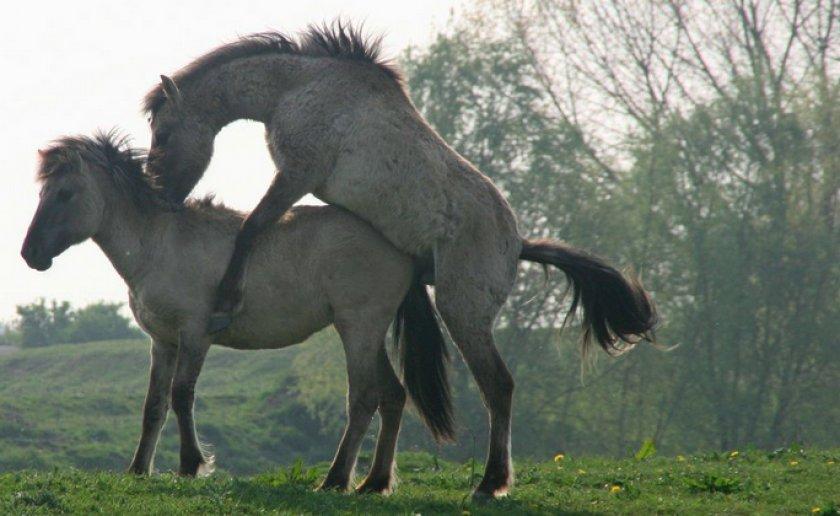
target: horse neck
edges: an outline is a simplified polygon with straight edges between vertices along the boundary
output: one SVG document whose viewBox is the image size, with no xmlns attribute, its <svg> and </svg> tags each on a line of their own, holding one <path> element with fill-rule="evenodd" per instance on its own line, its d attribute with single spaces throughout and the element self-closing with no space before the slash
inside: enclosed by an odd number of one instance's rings
<svg viewBox="0 0 840 516">
<path fill-rule="evenodd" d="M 151 206 L 142 210 L 130 199 L 124 199 L 113 191 L 107 200 L 103 217 L 103 222 L 98 231 L 93 237 L 94 242 L 99 246 L 130 289 L 134 289 L 147 270 L 154 266 L 154 258 L 158 253 L 160 238 L 155 238 L 156 235 L 162 235 L 165 230 L 167 215 L 159 208 Z"/>
<path fill-rule="evenodd" d="M 242 119 L 258 121 L 267 124 L 270 120 L 279 100 L 284 93 L 308 80 L 307 69 L 312 68 L 303 56 L 280 54 L 237 59 L 206 72 L 202 78 L 184 89 L 184 98 L 188 108 L 202 114 L 201 118 L 213 124 L 217 132 L 231 122 Z"/>
</svg>

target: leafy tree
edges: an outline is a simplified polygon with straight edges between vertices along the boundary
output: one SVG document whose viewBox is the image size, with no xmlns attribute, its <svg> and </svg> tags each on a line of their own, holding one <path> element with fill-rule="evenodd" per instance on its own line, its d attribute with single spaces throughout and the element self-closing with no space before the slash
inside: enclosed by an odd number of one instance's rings
<svg viewBox="0 0 840 516">
<path fill-rule="evenodd" d="M 16 310 L 19 318 L 18 327 L 21 337 L 21 347 L 39 347 L 53 344 L 62 341 L 71 323 L 71 310 L 68 302 L 57 303 L 54 299 L 49 306 L 43 298 L 38 301 L 27 305 L 19 305 Z"/>
<path fill-rule="evenodd" d="M 662 342 L 681 345 L 669 354 L 642 348 L 589 374 L 581 386 L 570 347 L 554 350 L 563 304 L 553 283 L 545 289 L 536 270 L 523 274 L 496 336 L 518 382 L 513 435 L 518 447 L 541 453 L 566 447 L 595 452 L 622 453 L 651 436 L 662 451 L 756 445 L 777 447 L 793 440 L 828 444 L 840 437 L 840 409 L 831 400 L 832 385 L 840 381 L 837 358 L 840 328 L 840 148 L 836 136 L 840 119 L 839 11 L 835 2 L 746 1 L 742 2 L 510 2 L 487 0 L 453 21 L 427 50 L 411 50 L 405 58 L 412 98 L 442 136 L 502 186 L 519 216 L 523 234 L 559 237 L 642 272 L 663 313 Z M 473 396 L 464 408 L 478 422 L 484 411 Z M 457 381 L 469 382 L 460 363 Z"/>
<path fill-rule="evenodd" d="M 119 313 L 122 303 L 97 302 L 74 311 L 69 303 L 52 301 L 49 305 L 42 299 L 34 303 L 17 306 L 18 320 L 7 330 L 10 339 L 19 340 L 22 347 L 39 347 L 65 343 L 140 337 L 142 333 L 131 325 L 130 320 Z"/>
<path fill-rule="evenodd" d="M 119 313 L 123 303 L 116 303 L 98 302 L 77 310 L 73 314 L 73 319 L 68 331 L 66 341 L 71 342 L 84 342 L 102 340 L 133 338 L 139 337 L 143 334 L 137 329 L 131 326 L 129 320 Z"/>
</svg>

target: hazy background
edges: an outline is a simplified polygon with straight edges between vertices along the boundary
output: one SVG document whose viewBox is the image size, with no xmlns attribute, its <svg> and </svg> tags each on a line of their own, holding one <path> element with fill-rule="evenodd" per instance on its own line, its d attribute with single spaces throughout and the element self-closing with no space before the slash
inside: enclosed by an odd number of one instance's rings
<svg viewBox="0 0 840 516">
<path fill-rule="evenodd" d="M 0 225 L 0 321 L 8 321 L 15 316 L 15 306 L 40 297 L 68 300 L 77 305 L 96 300 L 126 300 L 125 286 L 96 246 L 89 241 L 64 253 L 45 274 L 30 270 L 19 256 L 20 245 L 37 202 L 37 186 L 34 182 L 37 149 L 60 135 L 72 133 L 90 134 L 94 129 L 118 126 L 134 137 L 135 145 L 147 147 L 150 137 L 145 119 L 139 111 L 140 99 L 162 73 L 170 73 L 205 52 L 240 35 L 272 29 L 293 33 L 313 24 L 339 17 L 364 22 L 369 32 L 385 33 L 386 55 L 397 56 L 407 45 L 426 45 L 437 27 L 443 26 L 458 0 L 426 0 L 419 2 L 314 0 L 305 2 L 251 1 L 245 3 L 220 1 L 151 1 L 135 2 L 92 1 L 80 2 L 25 2 L 6 9 L 0 20 L 0 63 L 4 72 L 0 87 L 4 118 L 0 128 L 0 152 L 4 182 L 0 198 L 3 214 Z M 274 169 L 264 145 L 262 125 L 241 121 L 228 127 L 217 137 L 213 162 L 195 193 L 215 192 L 228 204 L 241 209 L 252 209 L 268 185 Z"/>
<path fill-rule="evenodd" d="M 196 20 L 189 8 L 144 4 L 127 13 L 113 7 L 39 8 L 5 18 L 3 101 L 7 106 L 2 139 L 6 178 L 1 317 L 12 318 L 12 306 L 43 296 L 73 303 L 25 305 L 0 340 L 0 469 L 72 467 L 122 470 L 135 443 L 148 368 L 148 342 L 139 338 L 113 304 L 83 306 L 95 299 L 125 300 L 124 286 L 92 243 L 62 255 L 47 275 L 28 271 L 16 254 L 35 203 L 35 149 L 57 135 L 120 124 L 144 144 L 149 139 L 137 102 L 158 77 L 227 39 L 273 25 L 291 31 L 342 14 L 387 33 L 388 53 L 399 57 L 415 105 L 441 136 L 502 188 L 525 235 L 559 238 L 638 272 L 657 303 L 663 322 L 658 334 L 665 345 L 680 345 L 667 354 L 645 345 L 613 361 L 603 356 L 581 382 L 576 327 L 557 335 L 568 305 L 560 295 L 566 284 L 558 273 L 546 285 L 538 268 L 525 266 L 496 327 L 497 346 L 516 379 L 512 440 L 515 456 L 544 460 L 559 452 L 632 456 L 646 440 L 663 453 L 837 446 L 840 440 L 840 147 L 840 0 L 672 1 L 464 0 L 450 21 L 448 3 L 428 3 L 406 10 L 386 3 L 310 4 L 295 12 L 266 3 L 234 8 L 203 6 L 195 27 L 164 20 Z M 307 461 L 328 460 L 343 425 L 346 388 L 342 348 L 334 331 L 328 330 L 289 350 L 246 353 L 213 348 L 198 386 L 198 435 L 216 447 L 222 468 L 241 473 L 262 471 L 302 456 Z M 214 190 L 238 208 L 252 207 L 273 174 L 259 125 L 239 124 L 220 135 L 212 168 L 198 191 Z M 455 358 L 451 377 L 460 426 L 458 444 L 435 447 L 415 416 L 406 417 L 399 449 L 429 451 L 460 460 L 484 457 L 487 413 L 464 364 Z M 170 421 L 162 442 L 160 467 L 165 471 L 177 462 L 177 434 Z"/>
</svg>

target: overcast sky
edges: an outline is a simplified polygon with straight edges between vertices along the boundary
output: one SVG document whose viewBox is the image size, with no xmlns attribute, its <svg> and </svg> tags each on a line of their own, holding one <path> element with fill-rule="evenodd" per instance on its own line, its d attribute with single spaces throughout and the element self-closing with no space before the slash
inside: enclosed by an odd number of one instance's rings
<svg viewBox="0 0 840 516">
<path fill-rule="evenodd" d="M 62 134 L 90 133 L 97 128 L 119 127 L 133 136 L 137 145 L 146 147 L 150 138 L 146 123 L 139 111 L 140 99 L 162 73 L 172 72 L 193 58 L 237 36 L 274 28 L 293 33 L 312 23 L 340 17 L 363 22 L 368 30 L 385 33 L 385 49 L 393 57 L 408 45 L 427 45 L 437 27 L 443 27 L 459 0 L 387 1 L 312 0 L 291 2 L 277 0 L 240 2 L 199 0 L 123 2 L 101 1 L 16 2 L 5 7 L 0 23 L 0 62 L 3 71 L 0 89 L 3 119 L 0 125 L 0 151 L 4 183 L 0 195 L 3 210 L 0 225 L 0 322 L 13 319 L 15 305 L 43 298 L 69 301 L 78 306 L 95 300 L 127 301 L 126 287 L 92 241 L 67 250 L 44 274 L 28 269 L 18 254 L 26 229 L 37 203 L 37 187 L 34 182 L 37 149 Z M 262 125 L 240 121 L 226 128 L 217 138 L 215 154 L 208 172 L 195 193 L 215 192 L 226 203 L 240 209 L 252 209 L 268 185 L 274 170 L 264 145 Z"/>
</svg>

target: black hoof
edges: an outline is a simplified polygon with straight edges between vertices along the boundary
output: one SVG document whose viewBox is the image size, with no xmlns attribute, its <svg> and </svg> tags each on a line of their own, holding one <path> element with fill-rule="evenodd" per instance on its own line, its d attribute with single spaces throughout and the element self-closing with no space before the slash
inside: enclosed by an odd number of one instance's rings
<svg viewBox="0 0 840 516">
<path fill-rule="evenodd" d="M 392 488 L 390 479 L 386 478 L 376 478 L 372 479 L 367 479 L 355 489 L 358 494 L 379 494 L 386 495 L 391 493 Z"/>
<path fill-rule="evenodd" d="M 479 505 L 490 503 L 501 497 L 506 496 L 506 492 L 504 493 L 499 493 L 499 494 L 482 490 L 475 490 L 472 495 L 472 502 Z"/>
<path fill-rule="evenodd" d="M 214 334 L 222 331 L 228 328 L 232 322 L 232 316 L 230 313 L 222 312 L 215 312 L 210 316 L 207 327 L 207 332 L 210 334 Z"/>
<path fill-rule="evenodd" d="M 150 471 L 145 469 L 140 466 L 132 465 L 128 468 L 127 473 L 131 475 L 141 476 L 145 476 L 150 475 Z"/>
<path fill-rule="evenodd" d="M 316 489 L 316 491 L 327 491 L 346 492 L 348 488 L 349 481 L 347 480 L 327 477 Z"/>
<path fill-rule="evenodd" d="M 481 483 L 472 494 L 472 499 L 473 503 L 482 504 L 508 496 L 509 486 L 507 483 L 493 485 L 493 486 Z"/>
</svg>

